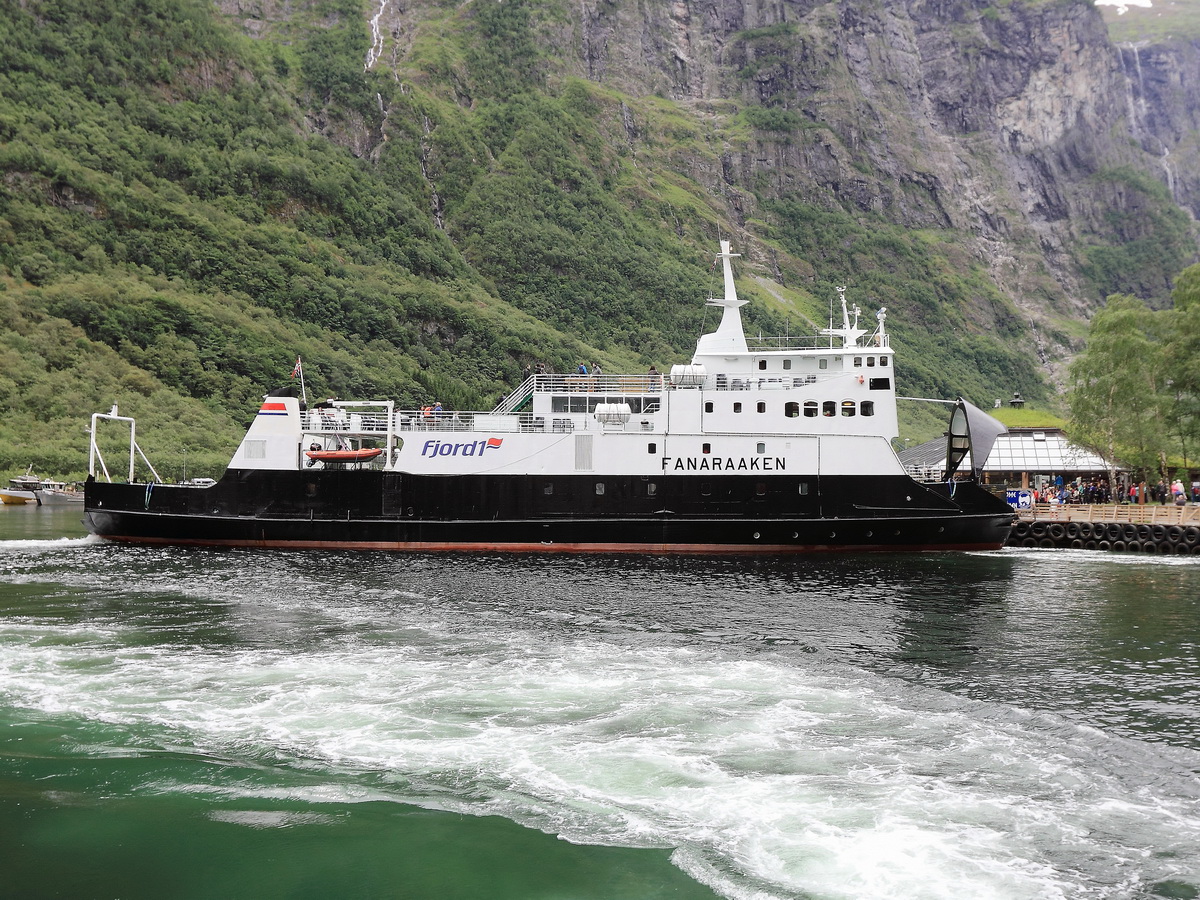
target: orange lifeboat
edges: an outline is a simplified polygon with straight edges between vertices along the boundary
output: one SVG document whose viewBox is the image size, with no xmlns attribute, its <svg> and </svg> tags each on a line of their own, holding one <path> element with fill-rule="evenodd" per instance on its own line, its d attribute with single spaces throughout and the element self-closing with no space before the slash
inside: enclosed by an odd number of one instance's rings
<svg viewBox="0 0 1200 900">
<path fill-rule="evenodd" d="M 383 450 L 379 447 L 370 449 L 346 450 L 326 450 L 306 451 L 305 455 L 314 461 L 348 463 L 368 461 L 382 454 Z"/>
</svg>

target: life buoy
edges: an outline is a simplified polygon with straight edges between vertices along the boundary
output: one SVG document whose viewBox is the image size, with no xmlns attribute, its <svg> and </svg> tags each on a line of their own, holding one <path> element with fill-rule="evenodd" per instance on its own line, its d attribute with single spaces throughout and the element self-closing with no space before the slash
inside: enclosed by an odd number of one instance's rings
<svg viewBox="0 0 1200 900">
<path fill-rule="evenodd" d="M 858 375 L 858 381 L 860 385 L 864 383 L 865 381 L 864 376 L 860 375 L 859 377 Z"/>
</svg>

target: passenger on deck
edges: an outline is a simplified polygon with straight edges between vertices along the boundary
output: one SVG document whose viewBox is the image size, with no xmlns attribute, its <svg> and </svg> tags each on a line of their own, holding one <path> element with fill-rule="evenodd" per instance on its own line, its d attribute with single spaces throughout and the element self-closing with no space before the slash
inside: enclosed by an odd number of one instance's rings
<svg viewBox="0 0 1200 900">
<path fill-rule="evenodd" d="M 650 365 L 648 373 L 647 390 L 651 391 L 655 391 L 659 390 L 661 382 L 660 378 L 660 374 L 654 365 Z"/>
</svg>

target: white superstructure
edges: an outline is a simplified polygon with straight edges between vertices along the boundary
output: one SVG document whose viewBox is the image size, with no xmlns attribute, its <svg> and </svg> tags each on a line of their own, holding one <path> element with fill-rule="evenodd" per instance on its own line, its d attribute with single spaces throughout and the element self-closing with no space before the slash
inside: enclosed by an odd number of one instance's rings
<svg viewBox="0 0 1200 900">
<path fill-rule="evenodd" d="M 893 353 L 880 309 L 874 330 L 859 328 L 859 308 L 847 309 L 844 289 L 839 289 L 841 321 L 806 339 L 772 338 L 746 339 L 727 241 L 720 242 L 725 296 L 707 301 L 723 313 L 717 329 L 700 337 L 691 363 L 673 366 L 669 372 L 629 375 L 540 374 L 531 377 L 492 412 L 396 410 L 390 401 L 328 401 L 304 410 L 294 397 L 267 397 L 229 467 L 234 470 L 319 468 L 331 464 L 309 458 L 307 452 L 379 447 L 386 451 L 369 465 L 414 474 L 569 474 L 589 472 L 653 476 L 699 472 L 782 472 L 818 475 L 891 475 L 903 472 L 889 441 L 897 434 Z"/>
</svg>

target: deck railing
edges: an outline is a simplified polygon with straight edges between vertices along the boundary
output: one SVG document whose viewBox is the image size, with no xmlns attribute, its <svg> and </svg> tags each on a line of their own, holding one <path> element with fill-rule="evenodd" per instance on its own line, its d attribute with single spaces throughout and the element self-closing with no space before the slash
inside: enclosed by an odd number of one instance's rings
<svg viewBox="0 0 1200 900">
<path fill-rule="evenodd" d="M 1039 503 L 1028 509 L 1018 511 L 1019 518 L 1028 520 L 1049 521 L 1128 522 L 1136 524 L 1200 524 L 1200 504 L 1189 504 L 1185 506 L 1165 505 L 1157 503 L 1135 504 L 1047 504 Z"/>
</svg>

